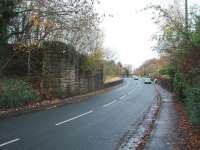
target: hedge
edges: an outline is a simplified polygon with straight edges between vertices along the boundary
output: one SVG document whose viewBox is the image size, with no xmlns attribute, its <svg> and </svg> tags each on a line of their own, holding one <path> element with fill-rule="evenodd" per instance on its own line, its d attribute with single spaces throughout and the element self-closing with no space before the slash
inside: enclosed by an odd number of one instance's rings
<svg viewBox="0 0 200 150">
<path fill-rule="evenodd" d="M 199 126 L 200 128 L 200 85 L 190 88 L 188 88 L 186 92 L 186 106 L 189 118 L 193 124 Z"/>
</svg>

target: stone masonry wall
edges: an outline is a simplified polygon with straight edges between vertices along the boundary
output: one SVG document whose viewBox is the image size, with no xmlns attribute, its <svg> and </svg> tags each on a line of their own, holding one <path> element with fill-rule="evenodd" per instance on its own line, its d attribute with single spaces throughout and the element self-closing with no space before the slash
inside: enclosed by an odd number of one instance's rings
<svg viewBox="0 0 200 150">
<path fill-rule="evenodd" d="M 52 45 L 52 43 L 48 43 L 48 45 L 44 54 L 43 63 L 43 88 L 46 94 L 50 96 L 57 97 L 62 97 L 60 98 L 67 97 L 82 94 L 97 90 L 103 87 L 103 74 L 102 69 L 97 72 L 86 73 L 82 73 L 80 70 L 80 62 L 79 64 L 80 55 L 72 49 L 65 47 L 65 45 L 60 47 L 62 48 L 58 50 L 56 48 L 61 45 L 58 43 Z"/>
</svg>

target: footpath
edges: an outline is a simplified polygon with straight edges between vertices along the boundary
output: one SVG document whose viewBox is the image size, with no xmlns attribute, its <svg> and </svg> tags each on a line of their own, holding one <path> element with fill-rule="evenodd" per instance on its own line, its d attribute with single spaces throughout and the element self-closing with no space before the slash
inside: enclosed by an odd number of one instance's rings
<svg viewBox="0 0 200 150">
<path fill-rule="evenodd" d="M 172 93 L 171 93 L 159 86 L 157 86 L 161 96 L 161 105 L 158 117 L 156 120 L 154 128 L 146 144 L 144 149 L 147 150 L 172 150 L 174 145 L 175 143 L 176 145 L 176 136 L 177 138 L 176 131 L 178 117 L 178 114 L 175 109 L 174 107 L 174 103 L 172 95 Z"/>
</svg>

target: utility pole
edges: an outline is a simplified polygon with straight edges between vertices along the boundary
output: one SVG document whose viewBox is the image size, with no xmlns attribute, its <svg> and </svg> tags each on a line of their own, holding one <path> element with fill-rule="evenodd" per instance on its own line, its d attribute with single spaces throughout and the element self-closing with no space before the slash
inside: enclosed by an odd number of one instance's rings
<svg viewBox="0 0 200 150">
<path fill-rule="evenodd" d="M 188 30 L 188 0 L 185 0 L 185 26 L 187 32 Z"/>
</svg>

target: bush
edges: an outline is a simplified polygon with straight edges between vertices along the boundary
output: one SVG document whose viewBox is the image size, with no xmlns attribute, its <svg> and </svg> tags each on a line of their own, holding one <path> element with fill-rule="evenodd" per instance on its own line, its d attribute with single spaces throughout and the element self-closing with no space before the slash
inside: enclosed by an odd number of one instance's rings
<svg viewBox="0 0 200 150">
<path fill-rule="evenodd" d="M 168 65 L 159 71 L 160 75 L 166 75 L 170 78 L 173 78 L 175 75 L 177 70 L 175 66 L 171 64 Z"/>
<path fill-rule="evenodd" d="M 25 82 L 21 80 L 11 79 L 5 79 L 0 81 L 1 82 L 0 84 L 1 88 L 0 95 L 0 108 L 11 108 L 21 106 L 27 104 L 31 102 L 37 101 L 37 96 L 35 92 L 31 86 Z"/>
<path fill-rule="evenodd" d="M 159 79 L 159 83 L 161 86 L 169 91 L 172 91 L 173 90 L 172 83 L 170 78 L 163 78 L 163 77 Z"/>
<path fill-rule="evenodd" d="M 184 102 L 185 96 L 185 91 L 187 86 L 185 81 L 181 73 L 179 72 L 178 71 L 175 75 L 175 77 L 173 79 L 173 88 L 174 92 L 176 95 L 177 99 L 183 102 Z"/>
<path fill-rule="evenodd" d="M 189 117 L 191 121 L 194 125 L 196 125 L 200 126 L 200 85 L 197 86 L 192 88 L 188 88 L 188 90 L 186 92 L 186 106 Z"/>
</svg>

